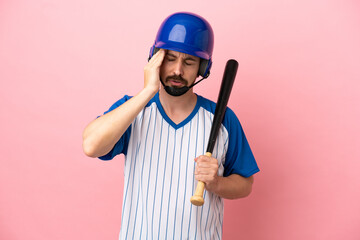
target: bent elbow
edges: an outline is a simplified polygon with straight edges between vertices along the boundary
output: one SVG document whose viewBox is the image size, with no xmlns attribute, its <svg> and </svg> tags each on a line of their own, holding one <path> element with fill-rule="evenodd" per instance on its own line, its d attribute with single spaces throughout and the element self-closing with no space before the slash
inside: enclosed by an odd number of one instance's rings
<svg viewBox="0 0 360 240">
<path fill-rule="evenodd" d="M 252 176 L 251 176 L 247 178 L 247 183 L 245 189 L 244 189 L 242 198 L 248 197 L 251 194 L 254 181 L 254 177 Z"/>
<path fill-rule="evenodd" d="M 83 151 L 85 155 L 92 158 L 96 158 L 97 156 L 95 150 L 95 146 L 94 148 L 93 144 L 89 143 L 89 141 L 85 140 L 83 140 L 83 144 L 82 145 Z"/>
<path fill-rule="evenodd" d="M 245 198 L 249 196 L 251 194 L 252 190 L 252 183 L 249 187 L 248 185 L 248 188 L 244 191 L 242 196 L 241 197 L 241 198 Z"/>
<path fill-rule="evenodd" d="M 228 199 L 233 200 L 234 200 L 248 197 L 251 193 L 252 191 L 252 187 L 250 187 L 252 186 L 248 187 L 245 189 L 240 190 L 238 193 L 231 196 L 230 195 Z"/>
<path fill-rule="evenodd" d="M 234 199 L 242 198 L 246 198 L 247 197 L 251 194 L 252 190 L 253 182 L 254 182 L 254 178 L 255 177 L 251 176 L 247 178 L 243 178 L 245 179 L 245 184 L 242 185 L 242 188 L 239 189 L 238 194 Z"/>
</svg>

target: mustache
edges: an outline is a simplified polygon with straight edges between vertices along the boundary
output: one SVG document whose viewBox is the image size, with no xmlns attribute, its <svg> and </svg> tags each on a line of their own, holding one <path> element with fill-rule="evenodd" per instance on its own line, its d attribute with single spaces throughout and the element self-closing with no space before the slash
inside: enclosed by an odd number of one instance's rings
<svg viewBox="0 0 360 240">
<path fill-rule="evenodd" d="M 171 75 L 173 76 L 169 76 L 166 78 L 166 82 L 171 81 L 169 80 L 174 80 L 179 81 L 185 85 L 187 85 L 187 80 L 182 77 L 183 76 L 177 75 Z"/>
</svg>

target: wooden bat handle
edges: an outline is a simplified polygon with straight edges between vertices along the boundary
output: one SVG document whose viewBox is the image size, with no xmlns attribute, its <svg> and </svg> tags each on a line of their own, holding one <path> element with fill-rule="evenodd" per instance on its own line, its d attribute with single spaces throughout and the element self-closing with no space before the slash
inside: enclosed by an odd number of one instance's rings
<svg viewBox="0 0 360 240">
<path fill-rule="evenodd" d="M 205 183 L 201 181 L 198 181 L 197 186 L 195 192 L 195 193 L 191 198 L 190 200 L 192 204 L 198 206 L 202 206 L 204 203 L 203 193 L 204 194 Z M 207 152 L 206 151 L 205 156 L 211 157 L 213 153 Z"/>
</svg>

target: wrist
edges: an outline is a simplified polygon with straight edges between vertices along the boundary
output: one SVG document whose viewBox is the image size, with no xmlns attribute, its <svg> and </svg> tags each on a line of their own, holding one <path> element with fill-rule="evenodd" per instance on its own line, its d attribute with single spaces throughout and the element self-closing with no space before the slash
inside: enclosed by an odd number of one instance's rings
<svg viewBox="0 0 360 240">
<path fill-rule="evenodd" d="M 213 181 L 211 183 L 207 184 L 206 185 L 206 189 L 211 192 L 217 194 L 218 196 L 221 191 L 221 185 L 222 177 L 218 176 L 215 176 Z"/>
<path fill-rule="evenodd" d="M 142 89 L 141 94 L 146 96 L 150 99 L 155 96 L 155 95 L 159 90 L 159 89 L 154 87 L 146 86 L 146 87 Z"/>
</svg>

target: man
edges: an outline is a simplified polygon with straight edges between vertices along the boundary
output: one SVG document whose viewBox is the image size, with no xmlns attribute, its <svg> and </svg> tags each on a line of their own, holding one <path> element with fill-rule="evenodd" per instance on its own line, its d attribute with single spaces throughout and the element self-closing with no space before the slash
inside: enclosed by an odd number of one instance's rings
<svg viewBox="0 0 360 240">
<path fill-rule="evenodd" d="M 204 157 L 216 104 L 192 92 L 198 76 L 208 77 L 211 66 L 211 59 L 213 47 L 213 32 L 208 22 L 200 16 L 189 13 L 176 13 L 171 15 L 162 23 L 151 51 L 149 61 L 144 70 L 144 88 L 134 97 L 125 96 L 117 102 L 106 112 L 87 126 L 83 134 L 83 149 L 87 156 L 108 160 L 121 153 L 125 154 L 124 179 L 124 193 L 120 239 L 193 239 L 197 238 L 214 239 L 222 239 L 223 199 L 234 199 L 248 196 L 251 191 L 254 175 L 259 170 L 239 122 L 234 113 L 227 109 L 215 146 L 212 157 Z M 204 181 L 206 190 L 204 194 L 205 204 L 200 208 L 189 203 L 196 187 L 197 181 Z"/>
</svg>

